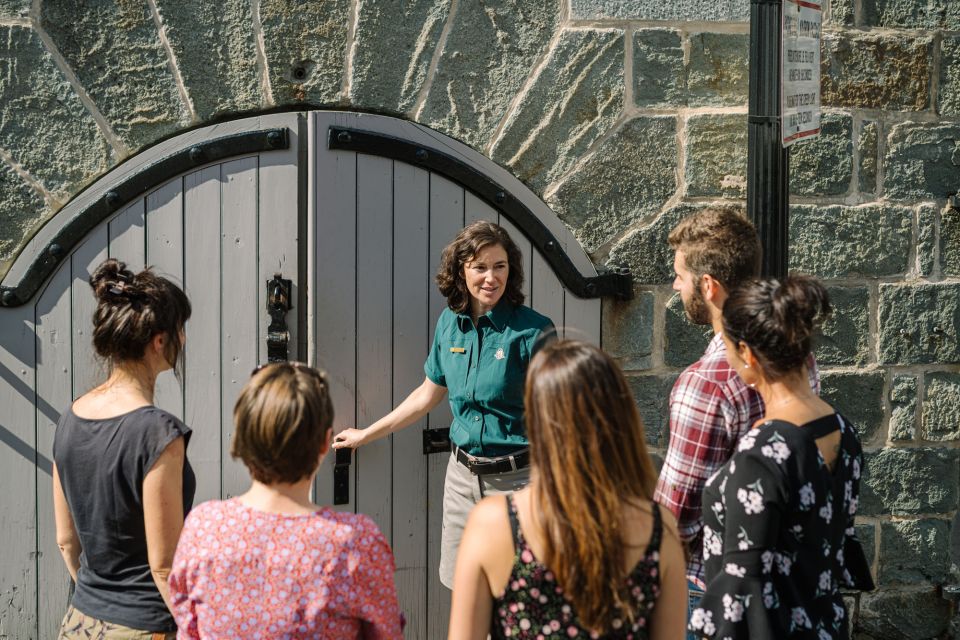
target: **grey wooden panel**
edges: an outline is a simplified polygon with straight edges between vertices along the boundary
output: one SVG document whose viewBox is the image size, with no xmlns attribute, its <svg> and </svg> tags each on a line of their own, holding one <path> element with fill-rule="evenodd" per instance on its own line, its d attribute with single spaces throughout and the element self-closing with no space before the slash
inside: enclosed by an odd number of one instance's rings
<svg viewBox="0 0 960 640">
<path fill-rule="evenodd" d="M 256 157 L 249 157 L 222 164 L 221 189 L 221 310 L 221 428 L 223 447 L 221 459 L 221 473 L 222 491 L 225 497 L 237 495 L 246 491 L 251 483 L 245 465 L 229 456 L 229 446 L 234 430 L 232 409 L 240 392 L 258 361 L 259 338 L 258 333 L 258 293 L 262 285 L 258 281 L 257 247 L 258 215 L 257 206 L 258 162 Z"/>
<path fill-rule="evenodd" d="M 538 251 L 534 250 L 532 254 L 532 261 L 530 277 L 531 297 L 532 307 L 539 312 L 548 317 L 553 321 L 559 333 L 562 329 L 564 314 L 564 291 L 559 281 L 546 261 Z"/>
<path fill-rule="evenodd" d="M 89 282 L 90 277 L 107 257 L 108 235 L 108 223 L 102 223 L 87 236 L 70 258 L 72 273 L 71 279 L 73 328 L 72 335 L 73 371 L 73 398 L 79 397 L 104 380 L 108 373 L 104 364 L 96 355 L 92 344 L 93 316 L 97 306 L 97 301 Z"/>
<path fill-rule="evenodd" d="M 601 299 L 580 299 L 569 292 L 565 292 L 564 337 L 587 341 L 599 346 L 600 342 L 601 318 Z"/>
<path fill-rule="evenodd" d="M 55 428 L 61 412 L 69 406 L 73 399 L 72 381 L 73 375 L 71 347 L 72 322 L 71 313 L 71 263 L 68 259 L 60 267 L 37 302 L 36 309 L 36 337 L 37 357 L 36 374 L 37 394 L 36 419 L 38 460 L 53 461 L 52 450 Z M 37 488 L 36 500 L 37 518 L 38 638 L 56 638 L 59 624 L 66 610 L 68 590 L 70 580 L 56 543 L 52 496 L 52 475 L 38 469 L 36 476 Z M 91 322 L 75 318 L 77 325 Z"/>
<path fill-rule="evenodd" d="M 449 618 L 450 591 L 440 583 L 438 575 L 442 518 L 442 503 L 445 474 L 449 454 L 437 454 L 429 455 L 428 472 L 428 522 L 427 526 L 428 572 L 427 606 L 428 610 L 428 638 L 441 638 L 446 636 Z M 457 185 L 436 174 L 430 174 L 430 239 L 429 252 L 431 276 L 437 272 L 442 250 L 463 227 L 463 189 Z M 436 321 L 447 304 L 435 286 L 431 286 L 429 298 L 430 337 L 432 342 Z M 445 401 L 429 414 L 429 424 L 431 428 L 450 428 L 452 418 L 449 403 Z"/>
<path fill-rule="evenodd" d="M 484 220 L 490 222 L 497 223 L 499 218 L 499 213 L 492 207 L 469 191 L 464 191 L 464 226 L 468 225 L 476 221 Z"/>
<path fill-rule="evenodd" d="M 146 242 L 145 260 L 160 275 L 182 285 L 183 273 L 183 178 L 175 178 L 146 196 L 145 224 Z M 183 395 L 180 383 L 172 370 L 160 374 L 157 380 L 154 404 L 182 419 L 183 415 Z"/>
<path fill-rule="evenodd" d="M 48 487 L 52 463 L 49 454 L 36 457 L 36 412 L 34 400 L 35 388 L 36 345 L 34 334 L 34 309 L 32 305 L 0 309 L 0 455 L 0 513 L 0 538 L 3 542 L 3 550 L 0 556 L 0 638 L 38 638 L 38 613 L 36 595 L 39 561 L 44 560 L 44 575 L 50 562 L 42 556 L 59 560 L 56 546 L 45 548 L 43 555 L 37 554 L 37 478 L 44 475 L 47 479 L 43 484 Z M 39 405 L 45 411 L 47 421 L 54 419 L 58 413 L 41 398 Z M 51 589 L 59 593 L 67 582 L 59 575 L 59 588 L 55 577 L 51 572 Z M 69 332 L 69 325 L 58 334 L 60 341 L 65 343 Z M 49 495 L 44 503 L 45 507 L 51 503 Z"/>
<path fill-rule="evenodd" d="M 392 364 L 393 332 L 392 328 L 393 206 L 393 162 L 385 158 L 360 154 L 357 158 L 357 253 L 360 265 L 357 271 L 357 422 L 367 426 L 392 410 Z M 392 493 L 389 489 L 393 478 L 392 455 L 392 435 L 364 446 L 357 451 L 355 463 L 357 476 L 356 501 L 357 511 L 371 516 L 389 540 L 392 535 Z"/>
<path fill-rule="evenodd" d="M 424 380 L 423 364 L 429 349 L 428 290 L 435 287 L 428 269 L 429 213 L 429 172 L 397 161 L 394 165 L 393 355 L 392 382 L 394 404 L 398 403 Z M 427 473 L 428 461 L 422 452 L 422 431 L 426 424 L 426 417 L 393 435 L 393 461 L 392 495 L 394 512 L 392 538 L 397 571 L 396 582 L 401 609 L 407 617 L 406 637 L 412 639 L 427 638 L 428 611 L 426 607 L 427 575 Z"/>
<path fill-rule="evenodd" d="M 141 198 L 127 206 L 109 222 L 109 256 L 126 263 L 128 268 L 135 273 L 143 269 L 145 265 L 145 238 L 144 234 L 145 214 L 145 198 Z"/>
<path fill-rule="evenodd" d="M 220 336 L 221 262 L 220 257 L 221 165 L 215 165 L 184 176 L 184 286 L 192 307 L 192 316 L 186 327 L 186 346 L 184 356 L 185 421 L 193 430 L 187 453 L 197 477 L 195 504 L 221 497 L 221 367 Z"/>
<path fill-rule="evenodd" d="M 499 224 L 505 229 L 520 250 L 523 258 L 523 272 L 524 278 L 522 288 L 527 304 L 531 304 L 531 287 L 530 280 L 532 268 L 532 257 L 533 251 L 531 242 L 526 237 L 517 227 L 504 216 L 500 216 L 498 219 Z"/>
<path fill-rule="evenodd" d="M 331 395 L 335 411 L 334 433 L 346 428 L 368 426 L 357 423 L 355 387 L 356 377 L 356 265 L 356 154 L 351 152 L 326 152 L 326 139 L 329 114 L 315 114 L 315 155 L 312 193 L 314 212 L 315 245 L 314 272 L 309 276 L 315 296 L 312 302 L 314 312 L 316 363 L 329 373 Z M 333 465 L 335 457 L 332 451 L 321 466 L 316 483 L 315 500 L 318 504 L 333 505 Z M 353 512 L 355 501 L 355 481 L 352 473 L 350 479 L 350 503 L 335 508 Z"/>
</svg>

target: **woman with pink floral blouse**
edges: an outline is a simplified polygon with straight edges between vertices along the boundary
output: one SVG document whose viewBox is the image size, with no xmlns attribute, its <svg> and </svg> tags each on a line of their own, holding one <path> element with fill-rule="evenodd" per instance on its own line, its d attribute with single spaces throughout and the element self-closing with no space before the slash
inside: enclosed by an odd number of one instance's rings
<svg viewBox="0 0 960 640">
<path fill-rule="evenodd" d="M 329 448 L 333 411 L 324 374 L 310 367 L 282 362 L 258 370 L 241 393 L 234 410 L 236 429 L 230 455 L 243 461 L 254 480 L 249 491 L 234 499 L 207 502 L 195 508 L 185 522 L 170 578 L 170 589 L 180 638 L 348 638 L 389 639 L 402 638 L 401 620 L 393 578 L 395 561 L 383 535 L 369 517 L 319 507 L 311 502 L 308 495 L 321 460 Z"/>
</svg>

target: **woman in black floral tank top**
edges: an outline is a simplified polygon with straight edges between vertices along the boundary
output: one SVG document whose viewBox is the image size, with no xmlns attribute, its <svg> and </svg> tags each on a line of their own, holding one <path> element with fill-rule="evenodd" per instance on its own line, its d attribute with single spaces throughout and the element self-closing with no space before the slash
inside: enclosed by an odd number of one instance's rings
<svg viewBox="0 0 960 640">
<path fill-rule="evenodd" d="M 531 363 L 526 380 L 525 405 L 532 469 L 530 486 L 508 497 L 496 496 L 485 499 L 472 511 L 462 541 L 455 575 L 449 639 L 554 638 L 680 639 L 684 636 L 686 588 L 683 554 L 673 516 L 651 501 L 656 475 L 646 448 L 642 424 L 625 379 L 613 360 L 597 348 L 578 341 L 561 341 L 543 348 Z"/>
</svg>

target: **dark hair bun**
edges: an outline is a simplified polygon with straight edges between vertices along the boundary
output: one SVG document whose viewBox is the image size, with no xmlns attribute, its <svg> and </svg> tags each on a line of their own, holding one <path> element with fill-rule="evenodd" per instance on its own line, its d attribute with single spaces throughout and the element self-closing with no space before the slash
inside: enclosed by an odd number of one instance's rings
<svg viewBox="0 0 960 640">
<path fill-rule="evenodd" d="M 792 276 L 780 281 L 773 279 L 751 281 L 733 291 L 724 303 L 723 312 L 724 333 L 735 343 L 745 342 L 757 357 L 769 377 L 777 378 L 802 366 L 810 354 L 812 338 L 831 311 L 827 290 L 816 279 L 805 276 Z"/>
<path fill-rule="evenodd" d="M 101 264 L 91 276 L 89 282 L 94 291 L 96 297 L 100 303 L 128 303 L 140 296 L 134 283 L 135 277 L 133 273 L 127 269 L 126 264 L 115 259 L 108 259 Z"/>
</svg>

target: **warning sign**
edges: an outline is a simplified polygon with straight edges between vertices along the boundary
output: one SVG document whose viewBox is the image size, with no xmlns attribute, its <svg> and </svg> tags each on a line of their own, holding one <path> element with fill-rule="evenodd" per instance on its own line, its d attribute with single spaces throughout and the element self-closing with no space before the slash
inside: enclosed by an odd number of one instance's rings
<svg viewBox="0 0 960 640">
<path fill-rule="evenodd" d="M 822 2 L 818 0 L 783 0 L 781 79 L 782 143 L 786 147 L 798 141 L 820 135 L 820 48 L 822 17 Z"/>
</svg>

